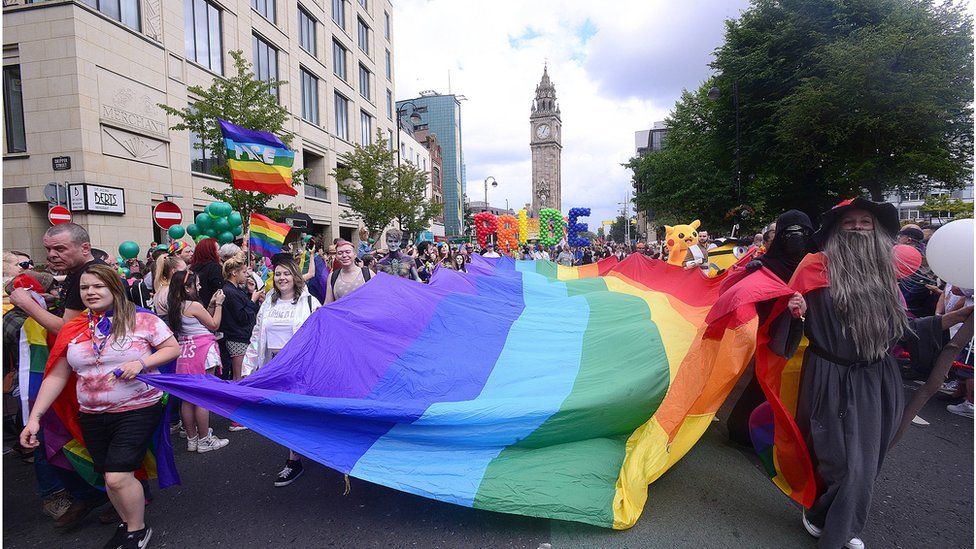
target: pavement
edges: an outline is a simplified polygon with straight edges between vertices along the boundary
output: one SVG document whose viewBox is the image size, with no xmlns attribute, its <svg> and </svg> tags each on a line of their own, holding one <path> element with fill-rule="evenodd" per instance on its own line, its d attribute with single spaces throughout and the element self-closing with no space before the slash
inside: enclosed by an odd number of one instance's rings
<svg viewBox="0 0 976 549">
<path fill-rule="evenodd" d="M 232 441 L 227 448 L 206 454 L 187 454 L 181 444 L 175 453 L 183 485 L 163 490 L 153 489 L 153 500 L 147 510 L 147 521 L 154 529 L 151 547 L 405 547 L 444 548 L 473 547 L 565 548 L 748 547 L 816 547 L 800 524 L 800 510 L 771 484 L 753 454 L 727 442 L 723 423 L 716 421 L 690 453 L 651 487 L 643 515 L 633 528 L 619 532 L 580 524 L 481 511 L 426 499 L 351 478 L 351 493 L 343 496 L 343 475 L 307 460 L 304 475 L 289 487 L 275 488 L 272 481 L 286 458 L 286 450 L 252 432 L 227 433 L 227 421 L 213 415 L 214 431 Z M 973 420 L 949 414 L 944 406 L 951 402 L 935 396 L 920 414 L 930 426 L 913 426 L 901 444 L 891 451 L 875 487 L 873 508 L 862 538 L 870 548 L 973 547 Z M 56 531 L 51 520 L 41 514 L 31 467 L 9 453 L 3 459 L 3 547 L 98 548 L 112 535 L 113 527 L 97 524 L 94 512 L 86 524 L 71 532 Z"/>
</svg>

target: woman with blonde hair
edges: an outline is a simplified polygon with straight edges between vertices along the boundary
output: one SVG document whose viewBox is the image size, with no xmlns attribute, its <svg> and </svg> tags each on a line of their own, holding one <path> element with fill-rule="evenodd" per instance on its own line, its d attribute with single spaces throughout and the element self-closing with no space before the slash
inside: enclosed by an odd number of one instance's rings
<svg viewBox="0 0 976 549">
<path fill-rule="evenodd" d="M 67 386 L 72 370 L 77 374 L 76 393 L 78 407 L 78 423 L 96 472 L 103 473 L 107 494 L 122 520 L 107 546 L 146 546 L 153 531 L 144 524 L 145 495 L 143 486 L 133 473 L 140 469 L 152 436 L 162 419 L 161 391 L 135 379 L 136 374 L 156 374 L 159 367 L 176 359 L 181 350 L 167 325 L 151 312 L 137 309 L 125 296 L 125 290 L 116 270 L 106 265 L 90 264 L 80 274 L 80 296 L 86 309 L 63 326 L 50 352 L 49 366 L 20 439 L 22 445 L 31 448 L 38 446 L 37 434 L 40 429 L 40 420 Z"/>
<path fill-rule="evenodd" d="M 169 285 L 173 276 L 176 272 L 187 269 L 185 261 L 180 257 L 176 255 L 169 255 L 156 262 L 153 275 L 153 287 L 154 293 L 153 306 L 156 314 L 165 320 L 168 310 L 168 299 Z"/>
</svg>

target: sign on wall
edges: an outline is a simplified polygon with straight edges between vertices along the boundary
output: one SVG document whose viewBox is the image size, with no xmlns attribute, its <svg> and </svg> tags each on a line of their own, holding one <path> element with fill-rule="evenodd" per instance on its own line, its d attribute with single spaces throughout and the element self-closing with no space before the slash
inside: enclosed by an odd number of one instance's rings
<svg viewBox="0 0 976 549">
<path fill-rule="evenodd" d="M 125 211 L 124 189 L 100 185 L 80 183 L 69 185 L 69 206 L 73 212 L 85 211 L 95 213 L 124 215 Z"/>
</svg>

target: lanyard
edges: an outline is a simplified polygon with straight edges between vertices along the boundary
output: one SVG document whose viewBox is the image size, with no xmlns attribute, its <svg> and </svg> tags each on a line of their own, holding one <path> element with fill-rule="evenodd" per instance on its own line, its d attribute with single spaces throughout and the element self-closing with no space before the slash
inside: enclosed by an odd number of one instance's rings
<svg viewBox="0 0 976 549">
<path fill-rule="evenodd" d="M 98 333 L 96 319 L 95 315 L 89 310 L 88 313 L 88 326 L 92 349 L 95 357 L 95 364 L 96 366 L 100 365 L 102 354 L 109 338 L 107 333 L 100 343 L 97 342 L 98 337 L 97 336 Z M 98 321 L 99 324 L 103 320 L 108 320 L 108 315 L 107 314 Z M 110 330 L 110 323 L 109 325 L 109 332 Z"/>
</svg>

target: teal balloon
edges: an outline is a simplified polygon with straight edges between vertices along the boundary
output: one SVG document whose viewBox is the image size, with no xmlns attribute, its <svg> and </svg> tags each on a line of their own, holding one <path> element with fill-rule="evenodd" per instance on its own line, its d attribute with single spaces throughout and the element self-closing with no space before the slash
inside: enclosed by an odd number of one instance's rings
<svg viewBox="0 0 976 549">
<path fill-rule="evenodd" d="M 122 274 L 127 277 L 130 275 L 130 271 L 129 268 L 125 267 L 124 266 L 121 270 Z"/>
<path fill-rule="evenodd" d="M 215 230 L 219 233 L 223 232 L 228 231 L 230 227 L 230 223 L 226 217 L 218 217 L 214 222 L 213 226 Z"/>
<path fill-rule="evenodd" d="M 232 211 L 228 216 L 228 220 L 231 226 L 242 225 L 243 220 L 241 213 L 236 211 Z"/>
<path fill-rule="evenodd" d="M 213 227 L 209 227 L 204 233 L 207 237 L 213 238 L 217 238 L 216 237 L 218 233 L 217 230 Z"/>
<path fill-rule="evenodd" d="M 218 217 L 227 217 L 232 213 L 233 209 L 229 203 L 225 202 L 215 202 L 213 208 Z"/>
<path fill-rule="evenodd" d="M 231 226 L 229 230 L 235 237 L 240 235 L 244 232 L 243 231 L 242 225 L 238 224 L 238 225 Z"/>
<path fill-rule="evenodd" d="M 186 230 L 180 225 L 173 225 L 168 229 L 168 233 L 169 237 L 175 240 L 182 238 L 186 234 Z"/>
<path fill-rule="evenodd" d="M 224 244 L 231 243 L 234 239 L 234 235 L 229 231 L 225 231 L 220 233 L 217 237 L 217 239 L 220 244 Z"/>
<path fill-rule="evenodd" d="M 119 255 L 126 259 L 129 259 L 137 257 L 139 253 L 139 245 L 132 241 L 125 241 L 120 244 L 118 249 Z"/>
<path fill-rule="evenodd" d="M 204 212 L 197 215 L 195 219 L 196 224 L 201 231 L 204 232 L 212 226 L 212 218 L 205 212 Z"/>
<path fill-rule="evenodd" d="M 186 226 L 186 233 L 192 238 L 196 238 L 200 233 L 199 229 L 195 223 Z"/>
<path fill-rule="evenodd" d="M 125 260 L 123 257 L 119 256 L 116 259 L 117 263 L 120 267 L 125 265 Z"/>
</svg>

